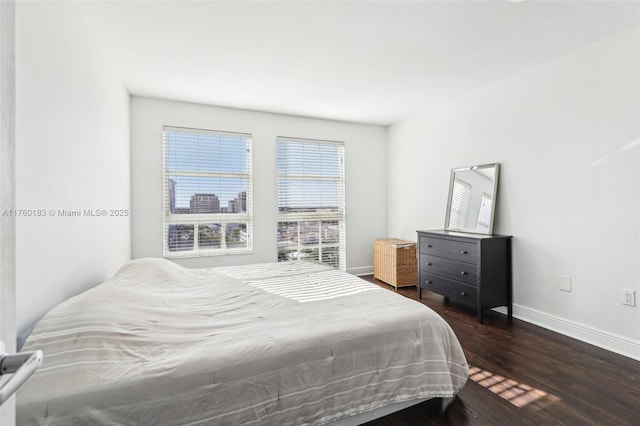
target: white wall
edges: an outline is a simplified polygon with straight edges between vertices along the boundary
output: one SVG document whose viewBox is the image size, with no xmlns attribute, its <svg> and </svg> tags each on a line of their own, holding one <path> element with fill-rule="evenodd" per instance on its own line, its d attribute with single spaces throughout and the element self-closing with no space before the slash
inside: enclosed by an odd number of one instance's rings
<svg viewBox="0 0 640 426">
<path fill-rule="evenodd" d="M 71 2 L 18 2 L 16 14 L 16 205 L 21 209 L 56 210 L 56 217 L 18 217 L 17 222 L 17 308 L 18 330 L 22 331 L 57 303 L 110 277 L 122 264 L 130 259 L 130 217 L 57 217 L 57 209 L 130 209 L 129 96 L 101 55 L 99 47 L 92 43 L 91 35 Z"/>
<path fill-rule="evenodd" d="M 284 136 L 345 141 L 347 252 L 347 270 L 356 273 L 372 271 L 374 238 L 386 237 L 386 130 L 381 127 L 208 106 L 138 97 L 133 97 L 131 103 L 132 217 L 132 257 L 162 257 L 162 126 L 166 125 L 249 133 L 253 134 L 254 212 L 254 250 L 252 254 L 181 259 L 176 262 L 191 267 L 230 265 L 277 261 L 276 238 L 277 234 L 276 169 L 275 141 L 277 136 Z"/>
<path fill-rule="evenodd" d="M 442 228 L 444 221 L 450 168 L 499 161 L 501 166 L 495 233 L 513 235 L 514 286 L 515 312 L 518 316 L 605 347 L 640 358 L 640 307 L 621 306 L 621 287 L 640 290 L 640 157 L 639 34 L 636 28 L 596 43 L 435 111 L 425 112 L 390 127 L 388 153 L 388 230 L 390 235 L 415 239 L 415 229 Z M 561 292 L 559 288 L 560 274 L 573 276 L 573 292 Z"/>
</svg>

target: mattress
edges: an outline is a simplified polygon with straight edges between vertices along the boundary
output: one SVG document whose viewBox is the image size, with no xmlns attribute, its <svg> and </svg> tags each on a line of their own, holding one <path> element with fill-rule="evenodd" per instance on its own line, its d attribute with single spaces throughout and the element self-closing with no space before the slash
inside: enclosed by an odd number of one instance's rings
<svg viewBox="0 0 640 426">
<path fill-rule="evenodd" d="M 21 425 L 41 424 L 54 425 L 322 425 L 395 403 L 456 394 L 467 381 L 468 367 L 459 342 L 445 320 L 424 305 L 337 270 L 308 262 L 290 262 L 189 270 L 164 259 L 138 259 L 127 263 L 109 280 L 58 305 L 38 323 L 24 345 L 24 351 L 43 349 L 45 362 L 17 394 L 17 423 Z"/>
</svg>

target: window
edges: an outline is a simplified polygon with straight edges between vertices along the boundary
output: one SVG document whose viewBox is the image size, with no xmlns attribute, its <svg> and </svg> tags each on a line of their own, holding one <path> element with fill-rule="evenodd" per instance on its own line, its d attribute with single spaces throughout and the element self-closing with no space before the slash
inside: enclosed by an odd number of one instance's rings
<svg viewBox="0 0 640 426">
<path fill-rule="evenodd" d="M 339 142 L 298 139 L 279 137 L 277 141 L 277 183 L 279 216 L 278 223 L 278 261 L 285 261 L 302 259 L 321 262 L 343 270 L 346 270 L 345 247 L 345 213 L 344 144 Z"/>
<path fill-rule="evenodd" d="M 252 190 L 251 135 L 245 134 L 171 127 L 163 127 L 163 212 L 163 252 L 165 257 L 185 257 L 252 252 Z"/>
<path fill-rule="evenodd" d="M 451 228 L 457 228 L 461 229 L 465 228 L 465 223 L 470 203 L 472 186 L 466 182 L 459 179 L 455 179 L 451 203 L 451 208 L 449 226 Z"/>
<path fill-rule="evenodd" d="M 491 215 L 492 205 L 492 198 L 488 193 L 483 193 L 482 196 L 481 203 L 476 230 L 482 232 L 488 232 Z"/>
</svg>

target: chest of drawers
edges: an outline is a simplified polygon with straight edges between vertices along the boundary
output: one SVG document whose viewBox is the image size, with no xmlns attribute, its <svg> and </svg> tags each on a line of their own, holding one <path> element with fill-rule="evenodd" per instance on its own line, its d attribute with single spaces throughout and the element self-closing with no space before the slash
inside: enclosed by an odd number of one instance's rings
<svg viewBox="0 0 640 426">
<path fill-rule="evenodd" d="M 419 271 L 418 284 L 419 299 L 422 295 L 422 289 L 442 295 L 455 303 L 460 303 L 476 309 L 479 323 L 483 323 L 483 310 L 500 306 L 507 306 L 509 322 L 512 318 L 512 283 L 511 236 L 470 234 L 437 230 L 418 231 L 418 267 Z"/>
</svg>

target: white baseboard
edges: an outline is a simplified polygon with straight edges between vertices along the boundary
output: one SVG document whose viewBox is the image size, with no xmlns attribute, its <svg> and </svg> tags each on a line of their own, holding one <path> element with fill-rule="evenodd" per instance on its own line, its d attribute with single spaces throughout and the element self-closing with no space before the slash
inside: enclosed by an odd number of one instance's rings
<svg viewBox="0 0 640 426">
<path fill-rule="evenodd" d="M 636 360 L 640 360 L 640 342 L 579 323 L 572 321 L 514 303 L 513 308 L 513 316 L 519 319 L 556 332 L 613 352 L 629 357 Z M 499 308 L 495 310 L 506 315 L 506 308 Z"/>
<path fill-rule="evenodd" d="M 372 275 L 374 272 L 374 267 L 372 266 L 367 266 L 363 267 L 347 268 L 347 272 L 357 276 L 368 275 Z"/>
</svg>

